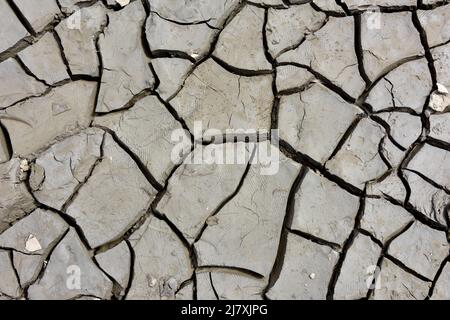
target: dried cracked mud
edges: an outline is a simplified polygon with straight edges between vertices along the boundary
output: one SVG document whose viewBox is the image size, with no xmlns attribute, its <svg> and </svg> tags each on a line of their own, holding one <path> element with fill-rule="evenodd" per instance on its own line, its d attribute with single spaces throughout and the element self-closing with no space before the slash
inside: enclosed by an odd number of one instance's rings
<svg viewBox="0 0 450 320">
<path fill-rule="evenodd" d="M 449 217 L 450 203 L 450 3 L 437 0 L 133 0 L 78 1 L 74 0 L 0 0 L 0 299 L 450 299 Z M 263 150 L 278 155 L 277 171 L 263 175 L 264 163 L 253 160 Z M 236 165 L 210 162 L 207 155 L 234 153 L 245 159 Z M 254 130 L 243 138 L 237 131 Z M 268 132 L 278 129 L 279 139 Z"/>
</svg>

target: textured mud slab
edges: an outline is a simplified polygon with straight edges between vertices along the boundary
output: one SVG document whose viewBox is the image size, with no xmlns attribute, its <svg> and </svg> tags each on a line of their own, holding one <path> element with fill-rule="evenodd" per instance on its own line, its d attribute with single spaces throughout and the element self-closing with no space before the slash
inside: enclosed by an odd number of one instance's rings
<svg viewBox="0 0 450 320">
<path fill-rule="evenodd" d="M 93 0 L 0 0 L 0 299 L 450 299 L 450 92 L 450 3 L 440 0 L 189 0 Z M 242 161 L 235 163 L 211 161 L 230 154 Z M 270 171 L 261 155 L 278 155 Z M 278 129 L 278 137 L 267 133 Z"/>
</svg>

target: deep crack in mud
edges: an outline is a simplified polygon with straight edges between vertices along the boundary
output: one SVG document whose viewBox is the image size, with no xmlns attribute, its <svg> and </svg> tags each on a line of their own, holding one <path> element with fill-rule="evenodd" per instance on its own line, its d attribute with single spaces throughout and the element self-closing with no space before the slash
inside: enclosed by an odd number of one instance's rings
<svg viewBox="0 0 450 320">
<path fill-rule="evenodd" d="M 0 0 L 0 242 L 0 299 L 431 299 L 450 299 L 450 94 L 450 4 L 441 0 L 251 0 L 136 0 L 132 1 L 22 0 Z M 270 154 L 269 168 L 262 156 Z"/>
</svg>

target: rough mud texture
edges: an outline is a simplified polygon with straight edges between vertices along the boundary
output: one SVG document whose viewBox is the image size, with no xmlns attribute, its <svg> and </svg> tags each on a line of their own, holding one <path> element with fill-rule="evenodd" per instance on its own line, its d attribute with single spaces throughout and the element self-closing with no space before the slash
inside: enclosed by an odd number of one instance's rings
<svg viewBox="0 0 450 320">
<path fill-rule="evenodd" d="M 449 1 L 413 0 L 126 0 L 0 0 L 0 299 L 348 299 L 450 299 L 450 23 Z"/>
</svg>

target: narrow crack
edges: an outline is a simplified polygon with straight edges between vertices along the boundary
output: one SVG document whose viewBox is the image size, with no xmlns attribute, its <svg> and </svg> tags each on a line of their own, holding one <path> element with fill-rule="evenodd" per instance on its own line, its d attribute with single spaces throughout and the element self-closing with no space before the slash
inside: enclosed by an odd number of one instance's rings
<svg viewBox="0 0 450 320">
<path fill-rule="evenodd" d="M 351 136 L 358 125 L 363 118 L 362 116 L 356 116 L 356 117 L 352 122 L 340 139 L 333 151 L 327 160 L 325 164 L 336 156 L 339 151 L 340 151 L 347 141 Z"/>
<path fill-rule="evenodd" d="M 364 194 L 360 198 L 360 204 L 357 215 L 356 215 L 353 229 L 349 236 L 344 243 L 338 260 L 333 270 L 329 284 L 327 294 L 327 300 L 333 300 L 334 296 L 335 288 L 336 285 L 341 272 L 342 267 L 346 258 L 348 251 L 352 245 L 355 239 L 359 232 L 362 217 L 363 217 L 365 209 L 366 189 L 367 185 L 363 190 Z"/>
<path fill-rule="evenodd" d="M 331 173 L 321 164 L 314 160 L 308 156 L 296 150 L 281 138 L 280 143 L 280 151 L 286 156 L 294 161 L 306 166 L 315 171 L 320 173 L 326 178 L 331 181 L 335 183 L 342 188 L 352 194 L 357 196 L 361 196 L 364 192 L 360 189 L 347 182 L 338 176 Z"/>
<path fill-rule="evenodd" d="M 365 103 L 367 98 L 374 87 L 391 72 L 406 63 L 424 58 L 424 56 L 422 55 L 413 55 L 415 56 L 410 56 L 397 61 L 382 70 L 382 71 L 372 82 L 363 92 L 357 99 L 357 104 L 361 104 Z"/>
<path fill-rule="evenodd" d="M 2 122 L 1 119 L 2 119 L 2 115 L 0 113 L 0 131 L 4 138 L 6 146 L 6 150 L 5 151 L 7 152 L 5 161 L 10 161 L 14 153 L 13 148 L 13 147 L 10 135 L 6 127 Z"/>
<path fill-rule="evenodd" d="M 34 281 L 29 284 L 25 289 L 24 287 L 24 293 L 25 291 L 27 295 L 28 293 L 28 289 L 33 285 L 40 282 L 40 281 L 44 275 L 47 266 L 52 256 L 53 252 L 56 248 L 66 236 L 69 232 L 71 228 L 67 228 L 67 229 L 55 243 L 51 249 L 50 249 L 44 262 L 42 265 L 41 269 L 38 274 L 38 275 Z"/>
<path fill-rule="evenodd" d="M 125 239 L 125 243 L 127 244 L 128 250 L 130 250 L 130 273 L 128 279 L 128 286 L 124 289 L 124 293 L 122 299 L 124 301 L 127 297 L 132 285 L 133 285 L 134 273 L 136 262 L 136 252 L 135 252 L 133 247 L 128 239 Z"/>
<path fill-rule="evenodd" d="M 318 12 L 321 12 L 327 15 L 327 17 L 343 17 L 347 16 L 345 12 L 332 11 L 323 9 L 318 6 L 314 1 L 307 2 L 311 5 L 311 7 Z"/>
<path fill-rule="evenodd" d="M 24 72 L 28 75 L 32 77 L 37 81 L 41 83 L 45 86 L 47 87 L 51 87 L 50 83 L 49 85 L 45 80 L 39 78 L 33 73 L 31 71 L 28 67 L 22 60 L 18 55 L 14 57 L 14 59 L 20 66 Z"/>
<path fill-rule="evenodd" d="M 20 280 L 19 274 L 17 269 L 16 268 L 15 264 L 14 266 L 13 252 L 12 250 L 8 250 L 8 256 L 15 275 L 16 280 L 19 285 L 20 289 L 20 296 L 24 296 L 25 300 L 27 297 L 27 293 L 25 292 Z"/>
<path fill-rule="evenodd" d="M 213 291 L 214 295 L 216 298 L 216 300 L 220 300 L 219 296 L 213 282 L 211 272 L 209 272 L 209 279 L 211 287 Z"/>
<path fill-rule="evenodd" d="M 433 280 L 429 290 L 427 298 L 424 300 L 430 300 L 430 299 L 433 295 L 437 283 L 447 263 L 450 263 L 450 256 L 448 256 L 441 264 Z"/>
<path fill-rule="evenodd" d="M 159 192 L 163 189 L 163 186 L 156 180 L 147 167 L 142 161 L 137 154 L 132 151 L 117 135 L 114 131 L 109 128 L 99 125 L 93 125 L 93 127 L 99 128 L 105 131 L 112 136 L 114 142 L 118 144 L 133 160 L 147 180 L 152 186 L 155 189 Z"/>
<path fill-rule="evenodd" d="M 424 4 L 422 0 L 411 6 L 379 6 L 380 12 L 386 13 L 401 12 L 411 12 L 413 24 L 419 34 L 425 54 L 403 58 L 387 67 L 372 82 L 365 71 L 361 38 L 361 16 L 366 8 L 350 9 L 344 1 L 334 1 L 345 13 L 323 10 L 311 0 L 309 4 L 315 11 L 325 13 L 326 19 L 316 31 L 323 27 L 330 17 L 352 16 L 355 25 L 354 44 L 359 74 L 366 84 L 362 94 L 355 99 L 333 82 L 309 66 L 292 62 L 280 63 L 270 54 L 266 32 L 270 10 L 305 4 L 309 1 L 293 4 L 287 0 L 283 0 L 282 4 L 272 5 L 250 1 L 241 1 L 220 27 L 211 26 L 210 19 L 193 22 L 181 22 L 165 17 L 150 8 L 148 1 L 141 0 L 146 14 L 141 33 L 141 44 L 155 80 L 154 86 L 135 94 L 122 108 L 106 113 L 98 113 L 92 110 L 92 117 L 99 117 L 128 110 L 145 97 L 153 95 L 161 102 L 173 117 L 190 136 L 192 153 L 197 143 L 205 145 L 227 141 L 252 143 L 271 140 L 270 136 L 258 132 L 251 137 L 234 135 L 213 137 L 210 141 L 196 141 L 186 122 L 169 101 L 180 92 L 188 79 L 202 63 L 209 59 L 213 60 L 227 71 L 241 77 L 272 76 L 273 103 L 270 117 L 271 129 L 278 129 L 280 96 L 302 92 L 309 84 L 278 92 L 276 87 L 277 67 L 292 66 L 304 69 L 314 75 L 317 80 L 344 100 L 358 107 L 363 113 L 354 120 L 338 143 L 327 161 L 333 158 L 344 146 L 362 118 L 369 118 L 382 126 L 386 133 L 378 145 L 378 153 L 388 168 L 385 174 L 372 181 L 381 181 L 392 173 L 397 174 L 407 192 L 404 202 L 385 194 L 374 198 L 384 198 L 392 204 L 404 208 L 415 219 L 383 244 L 371 233 L 360 226 L 366 200 L 366 187 L 362 190 L 328 171 L 325 164 L 319 163 L 307 155 L 296 150 L 286 141 L 280 140 L 280 151 L 290 159 L 303 165 L 290 190 L 276 257 L 262 298 L 267 299 L 267 293 L 279 278 L 285 258 L 288 234 L 299 236 L 320 245 L 324 245 L 340 252 L 338 262 L 334 267 L 328 287 L 327 299 L 333 299 L 334 290 L 349 249 L 358 234 L 365 235 L 382 248 L 377 264 L 380 268 L 384 259 L 388 259 L 403 270 L 417 278 L 431 283 L 428 299 L 432 296 L 437 282 L 450 258 L 445 258 L 433 280 L 419 274 L 388 253 L 389 246 L 396 238 L 408 230 L 416 220 L 435 230 L 445 231 L 450 243 L 450 205 L 444 207 L 446 226 L 430 218 L 409 203 L 412 192 L 404 173 L 413 172 L 430 185 L 448 195 L 450 190 L 417 170 L 407 168 L 408 164 L 425 143 L 450 152 L 450 143 L 430 137 L 430 122 L 429 95 L 424 105 L 423 111 L 419 113 L 406 106 L 397 106 L 393 90 L 393 84 L 386 76 L 404 63 L 426 58 L 432 79 L 433 91 L 437 88 L 437 77 L 431 49 L 450 43 L 450 41 L 430 47 L 426 33 L 419 20 L 417 10 L 431 10 L 446 5 L 449 1 L 438 1 L 432 4 Z M 233 266 L 198 266 L 198 258 L 194 245 L 202 236 L 208 225 L 204 223 L 193 244 L 189 243 L 183 234 L 170 219 L 156 210 L 157 205 L 167 191 L 170 179 L 183 162 L 175 165 L 163 183 L 157 181 L 143 162 L 111 129 L 95 125 L 93 121 L 90 126 L 104 130 L 100 156 L 60 210 L 42 204 L 35 197 L 31 189 L 28 172 L 26 180 L 26 186 L 38 208 L 52 211 L 60 216 L 74 229 L 84 245 L 93 256 L 92 260 L 113 284 L 112 299 L 126 299 L 133 284 L 136 255 L 128 238 L 151 217 L 164 221 L 181 242 L 189 253 L 193 274 L 179 286 L 177 292 L 189 285 L 193 285 L 193 297 L 198 299 L 196 271 L 208 271 L 210 284 L 216 298 L 220 297 L 214 285 L 212 270 L 228 270 L 237 274 L 241 273 L 260 279 L 264 276 L 253 271 Z M 115 142 L 131 157 L 147 180 L 157 191 L 155 198 L 148 206 L 148 210 L 137 218 L 131 226 L 119 236 L 107 243 L 94 249 L 90 248 L 82 229 L 73 218 L 64 213 L 93 174 L 96 167 L 103 159 L 103 147 L 106 133 L 110 134 Z M 46 90 L 39 95 L 26 97 L 4 108 L 0 118 L 8 118 L 4 111 L 25 101 L 38 97 L 44 97 L 56 88 L 77 80 L 97 82 L 96 104 L 99 96 L 104 67 L 99 40 L 109 23 L 109 16 L 99 32 L 95 34 L 94 40 L 99 62 L 99 76 L 73 75 L 60 38 L 54 29 L 57 23 L 70 14 L 64 12 L 58 16 L 40 32 L 35 32 L 32 26 L 12 0 L 6 0 L 29 34 L 0 55 L 0 62 L 10 58 L 15 59 L 27 75 L 47 86 Z M 352 232 L 342 246 L 299 230 L 292 229 L 291 225 L 294 214 L 295 196 L 308 170 L 318 173 L 348 192 L 360 198 L 360 204 Z M 221 33 L 246 4 L 264 9 L 264 19 L 262 33 L 264 55 L 272 67 L 267 70 L 245 70 L 233 66 L 213 55 Z M 181 51 L 165 50 L 151 50 L 146 34 L 147 21 L 152 13 L 167 21 L 181 26 L 186 25 L 206 24 L 210 28 L 218 31 L 214 36 L 207 54 L 198 60 Z M 70 78 L 51 85 L 34 75 L 17 54 L 37 41 L 47 32 L 51 32 L 57 41 L 62 58 Z M 185 76 L 179 90 L 165 101 L 157 91 L 161 82 L 151 62 L 155 58 L 182 58 L 190 61 L 193 66 Z M 106 251 L 123 241 L 127 244 L 131 256 L 128 286 L 124 288 L 97 264 L 95 255 Z M 404 112 L 422 118 L 422 135 L 406 148 L 397 143 L 392 134 L 392 127 L 379 116 L 383 112 Z M 390 91 L 393 107 L 375 111 L 366 100 L 373 89 L 383 79 L 391 85 Z M 384 141 L 390 141 L 405 154 L 399 166 L 394 168 L 382 151 Z M 69 227 L 55 243 L 43 261 L 38 277 L 33 282 L 22 289 L 22 297 L 28 299 L 28 287 L 41 280 L 53 251 L 69 232 Z M 210 217 L 217 215 L 241 190 L 251 166 L 249 161 L 236 189 L 216 207 Z M 0 122 L 0 129 L 5 137 L 8 158 L 14 155 L 13 145 L 6 127 Z M 87 0 L 75 3 L 80 8 L 92 6 L 99 1 Z M 122 10 L 120 5 L 108 5 L 107 0 L 102 0 L 103 5 L 112 12 Z M 13 261 L 13 248 L 0 248 L 8 251 L 18 282 L 22 286 Z M 279 53 L 297 49 L 303 43 L 303 39 Z M 368 289 L 367 300 L 373 296 L 374 289 Z M 86 297 L 99 298 L 95 296 L 79 294 L 75 299 Z M 60 1 L 56 1 L 59 8 L 62 9 Z"/>
<path fill-rule="evenodd" d="M 104 153 L 105 133 L 103 133 L 102 140 L 100 147 L 100 155 L 89 169 L 88 173 L 84 179 L 77 185 L 72 194 L 66 201 L 62 206 L 61 209 L 62 212 L 66 212 L 67 210 L 76 198 L 78 196 L 79 192 L 82 188 L 89 180 L 92 176 L 97 166 L 103 161 L 104 155 Z"/>
<path fill-rule="evenodd" d="M 253 277 L 257 279 L 262 279 L 265 277 L 264 276 L 252 270 L 247 269 L 239 267 L 233 266 L 213 265 L 207 265 L 203 266 L 198 266 L 197 269 L 198 271 L 215 269 L 220 270 L 224 270 L 235 271 L 233 272 L 244 274 Z"/>
<path fill-rule="evenodd" d="M 355 16 L 354 14 L 355 36 L 355 53 L 357 58 L 358 64 L 358 68 L 360 75 L 366 84 L 366 88 L 370 87 L 371 83 L 371 81 L 368 76 L 365 70 L 364 65 L 364 58 L 362 45 L 361 38 L 361 14 L 356 14 Z"/>
<path fill-rule="evenodd" d="M 290 233 L 298 236 L 320 245 L 324 245 L 329 247 L 336 251 L 340 251 L 342 247 L 338 244 L 333 242 L 328 241 L 313 235 L 299 230 L 288 227 L 287 229 Z"/>
<path fill-rule="evenodd" d="M 385 260 L 386 255 L 391 243 L 401 235 L 407 231 L 413 225 L 414 221 L 409 222 L 407 225 L 397 232 L 389 237 L 390 238 L 386 239 L 385 243 L 382 247 L 382 250 L 379 258 L 376 265 L 379 270 L 382 270 L 382 265 L 384 258 Z M 373 296 L 375 288 L 375 284 L 376 278 L 374 278 L 372 284 L 367 293 L 367 299 L 369 299 Z"/>
<path fill-rule="evenodd" d="M 246 77 L 250 77 L 264 75 L 271 74 L 274 72 L 271 70 L 255 70 L 241 69 L 228 64 L 224 61 L 217 57 L 213 55 L 210 57 L 218 64 L 223 68 L 229 72 L 236 75 Z"/>
<path fill-rule="evenodd" d="M 354 104 L 360 108 L 364 112 L 369 115 L 370 111 L 365 109 L 364 105 L 358 104 L 356 99 L 352 97 L 341 88 L 333 83 L 333 82 L 314 70 L 309 66 L 302 64 L 294 62 L 280 62 L 276 64 L 277 67 L 282 66 L 293 66 L 305 69 L 312 74 L 326 87 L 337 94 L 343 99 L 350 104 Z"/>
<path fill-rule="evenodd" d="M 427 60 L 432 80 L 433 87 L 432 90 L 433 91 L 437 89 L 437 75 L 436 70 L 434 64 L 434 59 L 431 53 L 426 33 L 421 24 L 418 17 L 417 12 L 415 9 L 412 13 L 412 21 L 419 34 L 421 43 L 425 51 L 425 57 Z"/>
<path fill-rule="evenodd" d="M 36 36 L 36 32 L 35 31 L 28 20 L 26 18 L 17 6 L 13 0 L 5 0 L 14 12 L 19 20 L 26 29 L 32 36 Z"/>
<path fill-rule="evenodd" d="M 253 148 L 252 152 L 243 174 L 235 190 L 219 204 L 217 208 L 209 215 L 201 229 L 197 235 L 191 247 L 195 252 L 195 248 L 194 246 L 201 238 L 205 230 L 207 229 L 208 225 L 207 220 L 215 216 L 221 211 L 223 207 L 227 204 L 238 194 L 242 187 L 249 172 L 252 165 L 252 162 L 255 156 L 256 152 L 256 148 Z"/>
<path fill-rule="evenodd" d="M 387 253 L 385 253 L 385 258 L 389 259 L 392 262 L 405 271 L 413 275 L 423 281 L 428 282 L 432 282 L 432 280 L 420 274 L 414 270 L 408 267 L 402 262 L 398 259 L 394 257 Z"/>
<path fill-rule="evenodd" d="M 62 43 L 61 39 L 56 31 L 52 32 L 53 36 L 57 43 L 59 48 L 59 52 L 63 62 L 66 68 L 67 73 L 71 79 L 73 79 L 73 75 L 71 70 L 70 65 L 67 58 L 65 54 L 64 47 Z"/>
<path fill-rule="evenodd" d="M 301 184 L 309 170 L 306 166 L 302 166 L 299 173 L 292 186 L 290 190 L 287 202 L 286 211 L 283 222 L 283 227 L 280 236 L 278 248 L 276 257 L 271 271 L 269 277 L 268 285 L 266 287 L 263 291 L 263 296 L 267 299 L 267 294 L 269 290 L 273 287 L 280 276 L 285 257 L 288 239 L 289 229 L 292 223 L 295 211 L 295 196 L 299 189 Z"/>
</svg>

